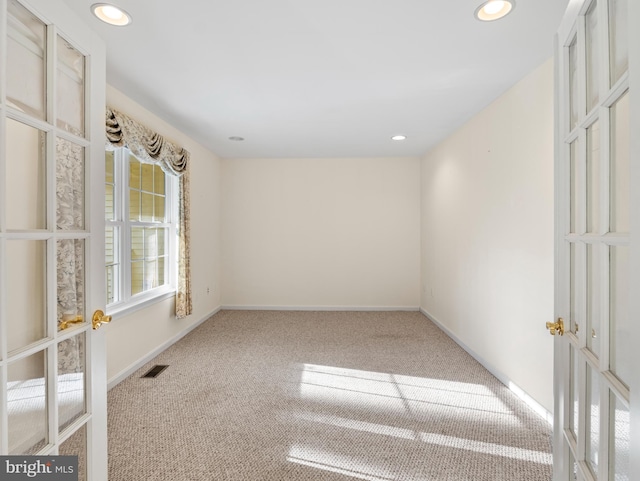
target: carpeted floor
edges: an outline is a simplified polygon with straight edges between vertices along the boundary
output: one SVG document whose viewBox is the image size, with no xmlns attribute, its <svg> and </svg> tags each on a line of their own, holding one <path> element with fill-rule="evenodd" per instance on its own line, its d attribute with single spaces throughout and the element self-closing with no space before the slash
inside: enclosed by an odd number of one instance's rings
<svg viewBox="0 0 640 481">
<path fill-rule="evenodd" d="M 221 311 L 109 392 L 109 481 L 177 480 L 254 481 L 336 481 L 359 480 L 382 481 L 544 481 L 551 479 L 551 427 L 419 312 L 319 312 Z M 140 378 L 153 364 L 169 364 L 168 368 L 155 379 Z"/>
</svg>

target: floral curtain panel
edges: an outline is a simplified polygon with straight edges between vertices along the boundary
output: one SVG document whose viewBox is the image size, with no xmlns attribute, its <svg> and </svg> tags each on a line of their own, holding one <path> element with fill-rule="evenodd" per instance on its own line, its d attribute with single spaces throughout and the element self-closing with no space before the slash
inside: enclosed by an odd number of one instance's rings
<svg viewBox="0 0 640 481">
<path fill-rule="evenodd" d="M 160 165 L 164 172 L 171 175 L 179 176 L 180 193 L 179 198 L 179 254 L 178 281 L 176 299 L 176 318 L 184 318 L 192 313 L 192 303 L 190 273 L 190 192 L 188 163 L 190 154 L 186 150 L 167 141 L 159 134 L 151 130 L 118 111 L 107 106 L 106 115 L 106 124 L 107 146 L 118 147 L 127 147 L 140 161 Z"/>
</svg>

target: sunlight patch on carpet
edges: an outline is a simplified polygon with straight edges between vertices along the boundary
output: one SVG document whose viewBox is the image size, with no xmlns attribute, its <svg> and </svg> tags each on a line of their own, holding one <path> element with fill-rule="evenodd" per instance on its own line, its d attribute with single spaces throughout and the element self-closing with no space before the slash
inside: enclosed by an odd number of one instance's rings
<svg viewBox="0 0 640 481">
<path fill-rule="evenodd" d="M 514 459 L 542 464 L 552 465 L 552 454 L 493 443 L 489 443 L 456 437 L 432 433 L 420 433 L 420 438 L 423 442 L 436 445 L 469 451 Z"/>
<path fill-rule="evenodd" d="M 437 379 L 422 378 L 418 377 L 310 364 L 300 364 L 299 396 L 304 399 L 366 407 L 427 416 L 433 413 L 447 411 L 451 416 L 467 411 L 476 411 L 485 412 L 500 416 L 503 421 L 512 425 L 518 425 L 519 421 L 512 411 L 485 385 Z"/>
<path fill-rule="evenodd" d="M 469 451 L 481 454 L 486 454 L 524 461 L 552 465 L 552 455 L 549 453 L 492 443 L 433 433 L 418 432 L 408 429 L 345 418 L 337 416 L 306 412 L 297 414 L 293 417 L 298 420 L 374 434 L 415 441 L 416 440 L 426 443 L 459 450 Z"/>
<path fill-rule="evenodd" d="M 346 475 L 351 477 L 368 481 L 392 481 L 397 479 L 397 476 L 380 467 L 374 466 L 368 463 L 350 456 L 307 446 L 297 444 L 291 447 L 287 460 L 290 462 L 303 465 L 330 472 Z"/>
<path fill-rule="evenodd" d="M 418 439 L 416 433 L 412 430 L 374 423 L 367 422 L 330 415 L 314 413 L 300 413 L 295 415 L 295 419 L 322 424 L 369 433 L 403 439 L 414 440 Z"/>
</svg>

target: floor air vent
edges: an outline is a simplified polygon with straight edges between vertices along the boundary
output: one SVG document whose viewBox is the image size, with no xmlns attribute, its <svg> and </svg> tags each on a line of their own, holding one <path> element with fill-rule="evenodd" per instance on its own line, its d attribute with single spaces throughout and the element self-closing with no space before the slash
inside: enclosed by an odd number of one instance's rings
<svg viewBox="0 0 640 481">
<path fill-rule="evenodd" d="M 168 367 L 170 367 L 167 365 L 156 365 L 150 369 L 147 373 L 142 376 L 142 378 L 154 378 L 156 377 Z"/>
</svg>

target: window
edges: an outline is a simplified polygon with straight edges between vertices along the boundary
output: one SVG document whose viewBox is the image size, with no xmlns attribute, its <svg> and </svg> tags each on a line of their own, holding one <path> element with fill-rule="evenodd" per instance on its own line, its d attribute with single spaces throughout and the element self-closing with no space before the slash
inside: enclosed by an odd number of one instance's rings
<svg viewBox="0 0 640 481">
<path fill-rule="evenodd" d="M 106 152 L 105 216 L 106 220 L 105 237 L 106 297 L 111 312 L 124 310 L 148 302 L 166 294 L 175 292 L 175 283 L 177 251 L 177 177 L 166 174 L 159 165 L 140 162 L 126 147 Z"/>
</svg>

